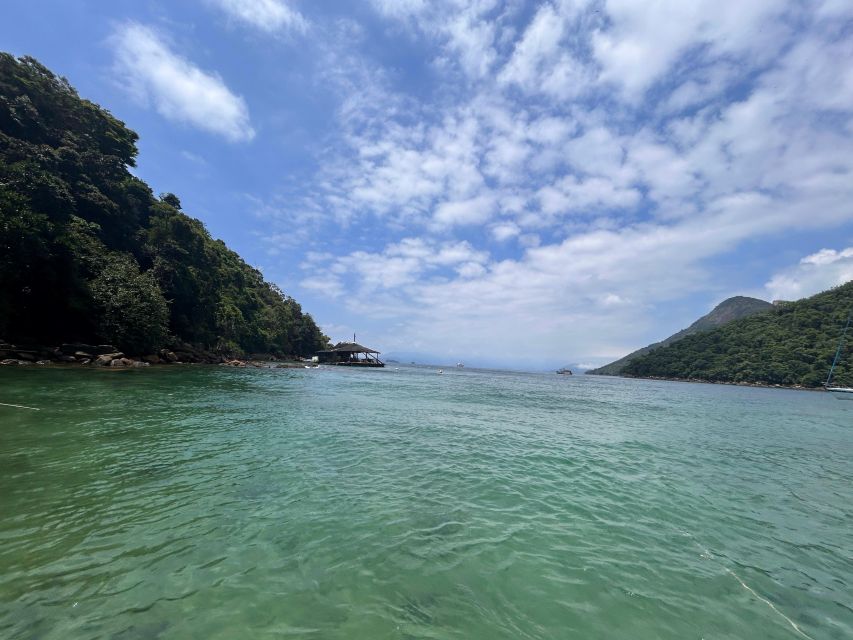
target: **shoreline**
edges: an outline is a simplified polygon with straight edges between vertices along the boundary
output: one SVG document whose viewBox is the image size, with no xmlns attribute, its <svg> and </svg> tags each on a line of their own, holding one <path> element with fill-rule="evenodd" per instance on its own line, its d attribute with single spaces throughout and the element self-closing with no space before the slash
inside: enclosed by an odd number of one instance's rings
<svg viewBox="0 0 853 640">
<path fill-rule="evenodd" d="M 299 356 L 261 353 L 238 356 L 209 351 L 184 344 L 175 345 L 171 348 L 164 348 L 146 355 L 127 355 L 112 344 L 93 345 L 82 343 L 64 343 L 59 346 L 29 345 L 15 345 L 0 340 L 0 366 L 47 366 L 101 368 L 137 368 L 162 365 L 199 364 L 220 366 L 266 368 L 300 368 L 306 366 Z"/>
<path fill-rule="evenodd" d="M 656 376 L 633 376 L 613 374 L 584 374 L 599 377 L 604 377 L 628 379 L 662 381 L 687 383 L 696 384 L 703 384 L 735 386 L 774 389 L 781 389 L 797 391 L 825 392 L 824 387 L 808 387 L 800 385 L 791 385 L 751 382 L 718 381 L 714 381 L 695 378 L 683 378 Z"/>
</svg>

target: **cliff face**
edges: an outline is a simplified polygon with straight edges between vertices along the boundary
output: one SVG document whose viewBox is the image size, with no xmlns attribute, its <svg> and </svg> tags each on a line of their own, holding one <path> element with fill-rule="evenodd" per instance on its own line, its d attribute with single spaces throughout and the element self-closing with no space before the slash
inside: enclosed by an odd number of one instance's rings
<svg viewBox="0 0 853 640">
<path fill-rule="evenodd" d="M 722 302 L 706 315 L 701 317 L 688 327 L 659 342 L 646 346 L 631 353 L 620 359 L 596 369 L 587 371 L 586 374 L 605 375 L 621 375 L 629 364 L 637 358 L 652 352 L 657 349 L 668 346 L 686 337 L 700 332 L 707 331 L 723 326 L 733 321 L 766 311 L 774 308 L 773 304 L 756 298 L 741 296 L 735 296 Z"/>
</svg>

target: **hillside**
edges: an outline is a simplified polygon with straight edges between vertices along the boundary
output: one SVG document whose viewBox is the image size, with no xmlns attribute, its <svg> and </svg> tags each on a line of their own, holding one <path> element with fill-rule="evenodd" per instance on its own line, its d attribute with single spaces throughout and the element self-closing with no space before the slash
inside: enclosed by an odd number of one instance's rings
<svg viewBox="0 0 853 640">
<path fill-rule="evenodd" d="M 201 222 L 182 213 L 180 200 L 170 193 L 156 198 L 147 184 L 128 172 L 135 164 L 137 135 L 100 106 L 80 98 L 66 80 L 58 77 L 34 60 L 0 53 L 0 338 L 10 342 L 40 344 L 68 342 L 110 343 L 131 354 L 146 354 L 165 346 L 187 345 L 224 354 L 263 353 L 308 355 L 328 343 L 309 314 L 221 242 L 212 238 Z"/>
<path fill-rule="evenodd" d="M 668 346 L 688 336 L 722 326 L 734 320 L 750 316 L 774 308 L 771 303 L 755 298 L 740 296 L 735 296 L 720 303 L 710 312 L 696 321 L 688 327 L 659 342 L 646 346 L 631 353 L 620 359 L 596 369 L 587 371 L 586 374 L 605 375 L 620 375 L 628 364 L 639 357 L 662 347 Z"/>
<path fill-rule="evenodd" d="M 840 334 L 853 303 L 853 281 L 803 300 L 788 303 L 771 311 L 732 321 L 722 327 L 689 336 L 673 344 L 636 358 L 623 371 L 624 376 L 657 377 L 725 382 L 791 385 L 818 387 L 824 383 L 835 352 Z M 848 341 L 834 378 L 835 383 L 853 386 L 853 349 Z"/>
</svg>

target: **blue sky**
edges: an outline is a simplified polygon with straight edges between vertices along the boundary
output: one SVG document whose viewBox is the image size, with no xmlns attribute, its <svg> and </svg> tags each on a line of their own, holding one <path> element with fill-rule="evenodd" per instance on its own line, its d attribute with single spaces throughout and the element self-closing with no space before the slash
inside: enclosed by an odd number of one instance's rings
<svg viewBox="0 0 853 640">
<path fill-rule="evenodd" d="M 853 5 L 844 0 L 805 3 L 774 0 L 547 1 L 367 0 L 360 2 L 312 2 L 296 0 L 72 1 L 6 0 L 0 27 L 0 49 L 34 56 L 140 133 L 138 173 L 157 192 L 175 192 L 190 213 L 303 305 L 336 341 L 357 332 L 359 340 L 383 351 L 424 352 L 439 360 L 545 368 L 569 363 L 600 364 L 685 327 L 724 298 L 739 294 L 792 300 L 853 278 Z"/>
</svg>

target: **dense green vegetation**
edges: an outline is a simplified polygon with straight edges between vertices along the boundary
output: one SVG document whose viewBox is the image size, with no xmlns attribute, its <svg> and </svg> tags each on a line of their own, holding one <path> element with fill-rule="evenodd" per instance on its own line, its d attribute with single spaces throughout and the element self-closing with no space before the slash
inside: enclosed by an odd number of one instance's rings
<svg viewBox="0 0 853 640">
<path fill-rule="evenodd" d="M 742 296 L 735 296 L 720 303 L 710 312 L 700 318 L 688 327 L 659 342 L 646 346 L 602 367 L 587 371 L 586 374 L 601 375 L 621 375 L 630 362 L 641 356 L 663 347 L 668 346 L 690 335 L 722 326 L 734 320 L 772 309 L 774 305 L 760 299 Z"/>
<path fill-rule="evenodd" d="M 73 341 L 111 343 L 128 352 L 142 354 L 170 344 L 188 343 L 198 348 L 233 354 L 258 352 L 307 355 L 327 345 L 327 339 L 299 305 L 207 232 L 202 223 L 182 213 L 179 199 L 170 193 L 156 199 L 149 187 L 127 170 L 135 164 L 137 135 L 109 113 L 79 96 L 69 84 L 31 58 L 18 59 L 0 52 L 0 338 L 10 341 L 50 344 Z"/>
<path fill-rule="evenodd" d="M 624 370 L 625 376 L 660 377 L 727 382 L 742 382 L 819 387 L 824 383 L 838 344 L 839 337 L 853 303 L 853 281 L 844 285 L 802 300 L 785 304 L 772 311 L 733 321 L 723 327 L 689 336 L 667 347 L 656 350 L 634 360 Z M 853 386 L 853 349 L 849 340 L 845 346 L 833 380 L 834 384 Z"/>
</svg>

